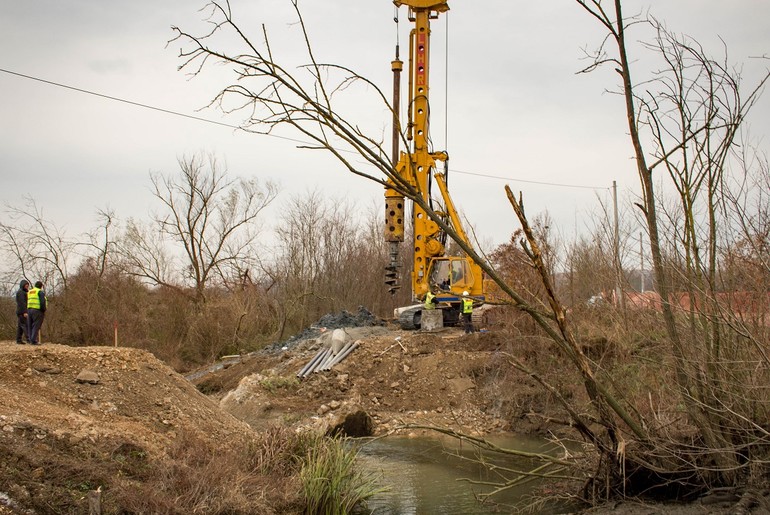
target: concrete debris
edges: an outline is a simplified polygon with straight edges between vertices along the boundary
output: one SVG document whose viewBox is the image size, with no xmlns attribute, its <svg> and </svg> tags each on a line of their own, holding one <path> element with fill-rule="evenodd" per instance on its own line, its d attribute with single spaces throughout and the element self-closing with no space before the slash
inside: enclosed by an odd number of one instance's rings
<svg viewBox="0 0 770 515">
<path fill-rule="evenodd" d="M 329 330 L 338 329 L 343 329 L 349 327 L 359 327 L 384 326 L 386 322 L 373 314 L 364 307 L 360 305 L 357 313 L 353 314 L 345 310 L 339 313 L 333 314 L 327 314 L 320 318 L 317 322 L 306 329 L 282 342 L 277 342 L 265 348 L 265 350 L 276 352 L 292 349 L 300 343 L 307 340 L 311 340 L 317 338 Z"/>
<path fill-rule="evenodd" d="M 343 349 L 349 339 L 347 333 L 342 329 L 334 329 L 331 339 L 331 346 L 332 352 L 336 355 Z"/>
</svg>

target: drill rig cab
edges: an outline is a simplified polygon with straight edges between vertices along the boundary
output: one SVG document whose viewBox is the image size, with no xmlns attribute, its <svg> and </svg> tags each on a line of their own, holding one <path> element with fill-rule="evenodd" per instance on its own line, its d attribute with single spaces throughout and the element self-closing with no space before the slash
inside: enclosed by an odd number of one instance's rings
<svg viewBox="0 0 770 515">
<path fill-rule="evenodd" d="M 456 325 L 460 319 L 463 292 L 468 292 L 475 302 L 485 302 L 483 273 L 480 267 L 467 256 L 448 256 L 446 250 L 446 233 L 442 225 L 452 229 L 465 244 L 471 246 L 447 187 L 448 157 L 447 152 L 434 152 L 429 147 L 429 115 L 430 21 L 449 10 L 446 0 L 393 0 L 396 7 L 407 6 L 409 21 L 413 23 L 409 41 L 407 124 L 403 133 L 399 116 L 401 63 L 396 46 L 396 58 L 392 63 L 394 82 L 393 148 L 394 178 L 389 179 L 385 193 L 386 215 L 385 237 L 390 246 L 390 262 L 386 269 L 386 282 L 392 294 L 400 288 L 399 249 L 404 240 L 405 202 L 404 189 L 408 188 L 419 197 L 413 204 L 411 219 L 413 229 L 411 286 L 413 302 L 422 302 L 429 291 L 435 292 L 436 300 L 443 314 L 444 325 Z M 402 329 L 415 329 L 420 327 L 422 303 L 395 310 Z M 440 224 L 429 216 L 426 208 L 436 214 Z M 437 171 L 436 163 L 444 163 L 444 172 Z M 406 143 L 406 150 L 398 150 L 403 137 Z M 435 185 L 438 189 L 440 197 L 434 198 L 433 191 Z"/>
</svg>

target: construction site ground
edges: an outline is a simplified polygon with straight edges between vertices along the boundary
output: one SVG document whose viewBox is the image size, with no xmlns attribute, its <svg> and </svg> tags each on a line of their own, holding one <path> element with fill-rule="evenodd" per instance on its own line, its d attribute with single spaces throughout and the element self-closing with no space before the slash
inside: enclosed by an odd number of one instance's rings
<svg viewBox="0 0 770 515">
<path fill-rule="evenodd" d="M 531 380 L 505 366 L 507 352 L 516 351 L 523 360 L 556 359 L 546 348 L 528 348 L 509 334 L 492 331 L 464 335 L 460 328 L 446 328 L 435 332 L 403 331 L 391 325 L 364 325 L 343 327 L 348 338 L 359 343 L 355 351 L 332 369 L 297 379 L 297 374 L 329 340 L 334 328 L 318 324 L 312 331 L 258 352 L 229 358 L 183 377 L 144 350 L 101 346 L 77 348 L 49 343 L 37 346 L 0 341 L 0 442 L 7 450 L 26 445 L 33 465 L 36 447 L 50 460 L 52 452 L 77 460 L 88 443 L 107 450 L 105 459 L 131 459 L 137 449 L 153 455 L 164 455 L 179 435 L 214 443 L 239 441 L 248 433 L 275 425 L 326 431 L 341 424 L 349 415 L 363 412 L 369 415 L 363 429 L 377 436 L 408 424 L 449 428 L 477 436 L 505 431 L 542 434 L 560 429 L 546 421 L 554 404 Z M 8 508 L 15 502 L 40 492 L 55 475 L 43 465 L 23 470 L 20 456 L 14 456 L 18 463 L 0 465 L 0 513 L 22 513 Z M 573 380 L 554 369 L 553 382 Z M 696 511 L 667 510 L 656 513 L 700 513 Z"/>
<path fill-rule="evenodd" d="M 340 423 L 346 416 L 363 411 L 372 418 L 371 434 L 378 435 L 407 424 L 443 427 L 478 435 L 515 429 L 499 401 L 500 397 L 489 391 L 493 384 L 484 380 L 487 372 L 504 358 L 499 351 L 506 341 L 498 334 L 489 332 L 466 335 L 459 328 L 447 328 L 437 332 L 402 331 L 389 326 L 345 327 L 348 338 L 358 343 L 357 349 L 331 370 L 312 373 L 303 379 L 296 375 L 328 342 L 331 328 L 317 337 L 306 340 L 290 349 L 255 354 L 233 360 L 221 369 L 193 380 L 201 390 L 216 399 L 223 409 L 256 428 L 263 428 L 273 423 L 327 430 Z"/>
</svg>

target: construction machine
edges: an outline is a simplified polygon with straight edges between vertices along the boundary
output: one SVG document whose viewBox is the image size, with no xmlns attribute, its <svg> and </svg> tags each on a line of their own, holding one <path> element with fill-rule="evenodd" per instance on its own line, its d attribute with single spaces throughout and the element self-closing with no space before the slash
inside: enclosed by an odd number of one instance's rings
<svg viewBox="0 0 770 515">
<path fill-rule="evenodd" d="M 450 10 L 446 0 L 394 0 L 395 6 L 408 8 L 408 20 L 414 24 L 409 37 L 407 122 L 403 130 L 399 119 L 400 85 L 403 62 L 399 60 L 398 45 L 392 66 L 394 85 L 393 161 L 397 180 L 389 179 L 385 193 L 386 215 L 385 237 L 390 247 L 390 260 L 386 270 L 386 283 L 393 294 L 401 287 L 399 251 L 405 238 L 405 196 L 398 191 L 400 184 L 408 184 L 443 223 L 454 230 L 460 239 L 471 246 L 447 187 L 448 155 L 446 151 L 434 151 L 430 148 L 429 127 L 430 22 Z M 429 290 L 435 293 L 438 306 L 442 311 L 444 325 L 456 325 L 460 319 L 464 291 L 479 305 L 485 302 L 484 280 L 481 268 L 467 256 L 447 256 L 447 235 L 418 203 L 414 201 L 411 216 L 413 232 L 411 285 L 413 302 L 422 302 Z M 397 309 L 395 315 L 403 329 L 415 329 L 421 327 L 422 303 Z M 406 142 L 406 150 L 399 150 L 402 137 Z M 433 194 L 434 185 L 439 191 L 436 199 Z M 443 171 L 437 170 L 437 164 L 442 164 Z"/>
</svg>

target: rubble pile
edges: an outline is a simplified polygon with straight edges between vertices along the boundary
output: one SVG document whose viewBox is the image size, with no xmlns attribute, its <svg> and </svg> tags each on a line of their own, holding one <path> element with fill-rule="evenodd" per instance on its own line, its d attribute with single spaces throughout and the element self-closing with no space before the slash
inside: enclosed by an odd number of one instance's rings
<svg viewBox="0 0 770 515">
<path fill-rule="evenodd" d="M 293 349 L 301 342 L 316 339 L 329 330 L 356 327 L 384 326 L 386 322 L 373 314 L 364 307 L 360 305 L 357 313 L 353 314 L 345 310 L 335 314 L 330 313 L 323 316 L 315 323 L 309 327 L 285 340 L 265 347 L 265 351 L 276 352 Z"/>
</svg>

